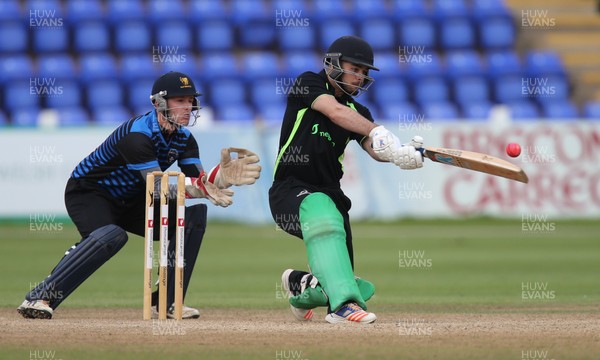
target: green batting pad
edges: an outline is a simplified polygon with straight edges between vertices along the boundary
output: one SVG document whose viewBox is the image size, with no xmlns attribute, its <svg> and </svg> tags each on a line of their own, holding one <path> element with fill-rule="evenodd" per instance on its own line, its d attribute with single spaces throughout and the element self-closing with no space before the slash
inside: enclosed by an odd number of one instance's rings
<svg viewBox="0 0 600 360">
<path fill-rule="evenodd" d="M 313 275 L 317 277 L 328 296 L 331 309 L 335 311 L 346 302 L 354 301 L 360 306 L 366 309 L 366 304 L 362 298 L 355 280 L 346 244 L 343 218 L 337 209 L 333 201 L 326 195 L 322 193 L 313 193 L 305 198 L 300 205 L 300 220 L 309 263 Z"/>
<path fill-rule="evenodd" d="M 328 305 L 328 298 L 321 286 L 317 285 L 315 288 L 309 287 L 304 290 L 301 294 L 291 297 L 289 301 L 292 306 L 303 309 L 312 309 L 318 307 L 324 307 Z M 361 278 L 356 278 L 356 282 L 360 293 L 365 302 L 369 300 L 374 295 L 375 289 L 374 285 L 370 282 Z"/>
</svg>

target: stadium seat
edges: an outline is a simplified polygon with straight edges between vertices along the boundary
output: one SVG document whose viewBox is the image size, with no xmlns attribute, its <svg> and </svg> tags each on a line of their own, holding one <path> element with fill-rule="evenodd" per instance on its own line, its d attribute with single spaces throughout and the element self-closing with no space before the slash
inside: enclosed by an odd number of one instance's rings
<svg viewBox="0 0 600 360">
<path fill-rule="evenodd" d="M 110 126 L 114 127 L 119 125 L 129 120 L 132 116 L 131 112 L 126 108 L 122 106 L 112 106 L 110 107 L 101 107 L 97 108 L 92 111 L 92 121 L 95 125 L 106 126 Z"/>
<path fill-rule="evenodd" d="M 486 61 L 489 76 L 493 80 L 497 78 L 509 75 L 522 75 L 523 70 L 520 58 L 513 50 L 509 50 L 505 51 L 493 51 L 486 54 Z"/>
<path fill-rule="evenodd" d="M 18 79 L 27 79 L 35 76 L 35 72 L 33 63 L 31 59 L 28 55 L 19 54 L 11 55 L 10 56 L 0 57 L 0 83 L 11 80 Z"/>
<path fill-rule="evenodd" d="M 4 112 L 0 110 L 0 127 L 3 127 L 9 125 L 9 122 L 7 117 Z"/>
<path fill-rule="evenodd" d="M 58 109 L 58 113 L 59 125 L 64 127 L 77 126 L 85 126 L 89 125 L 89 116 L 85 108 L 81 107 L 71 107 L 67 108 L 62 108 Z"/>
<path fill-rule="evenodd" d="M 102 79 L 108 79 L 119 76 L 118 68 L 115 60 L 113 56 L 107 53 L 100 53 L 96 54 L 88 53 L 79 58 L 80 79 L 85 83 Z"/>
<path fill-rule="evenodd" d="M 295 91 L 296 80 L 291 78 L 280 79 L 272 78 L 263 78 L 249 83 L 249 89 L 250 101 L 253 106 L 258 109 L 262 108 L 263 106 L 275 104 L 285 105 L 288 94 Z"/>
<path fill-rule="evenodd" d="M 224 1 L 218 0 L 192 0 L 189 7 L 188 11 L 191 24 L 201 24 L 206 21 L 219 20 L 223 21 L 227 20 L 230 16 L 228 9 Z"/>
<path fill-rule="evenodd" d="M 413 103 L 409 102 L 403 102 L 399 101 L 399 102 L 388 104 L 382 105 L 381 110 L 381 119 L 389 121 L 398 121 L 403 118 L 412 118 L 419 115 L 417 108 Z"/>
<path fill-rule="evenodd" d="M 203 79 L 210 82 L 215 79 L 219 79 L 237 77 L 240 73 L 240 66 L 236 57 L 229 52 L 211 52 L 203 55 L 200 61 L 201 65 Z"/>
<path fill-rule="evenodd" d="M 6 0 L 1 2 L 0 3 L 0 21 L 2 22 L 10 20 L 17 20 L 21 19 L 25 17 L 25 15 L 29 16 L 29 14 L 24 14 L 19 0 Z"/>
<path fill-rule="evenodd" d="M 102 4 L 100 0 L 88 0 L 84 1 L 67 1 L 65 4 L 66 19 L 72 27 L 80 23 L 86 21 L 103 21 L 106 15 Z"/>
<path fill-rule="evenodd" d="M 304 72 L 309 71 L 315 72 L 317 73 L 322 70 L 323 64 L 321 56 L 311 51 L 292 51 L 283 55 L 282 59 L 283 63 L 283 70 L 286 76 L 295 78 Z"/>
<path fill-rule="evenodd" d="M 406 67 L 406 77 L 412 82 L 419 81 L 427 77 L 441 77 L 445 72 L 440 59 L 436 53 L 422 53 L 414 49 L 408 48 L 405 54 L 402 55 L 401 62 L 405 63 Z"/>
<path fill-rule="evenodd" d="M 104 52 L 110 49 L 110 36 L 108 27 L 105 23 L 98 21 L 92 21 L 90 22 L 83 22 L 77 25 L 77 29 L 74 32 L 74 48 L 76 52 Z"/>
<path fill-rule="evenodd" d="M 481 59 L 479 54 L 473 50 L 459 50 L 448 52 L 445 57 L 446 71 L 447 77 L 452 80 L 459 79 L 466 76 L 482 76 L 486 74 L 486 70 Z"/>
<path fill-rule="evenodd" d="M 343 0 L 322 0 L 318 1 L 313 1 L 313 16 L 317 21 L 319 23 L 323 25 L 327 22 L 331 21 L 335 21 L 341 19 L 348 19 L 352 22 L 352 12 L 350 8 L 347 3 Z M 353 33 L 345 33 L 347 35 Z"/>
<path fill-rule="evenodd" d="M 385 0 L 372 0 L 368 1 L 360 0 L 351 0 L 351 10 L 354 15 L 354 20 L 359 23 L 365 20 L 376 19 L 386 19 L 391 20 L 393 13 L 393 9 L 389 6 Z"/>
<path fill-rule="evenodd" d="M 525 55 L 524 62 L 526 75 L 533 77 L 544 77 L 553 75 L 556 76 L 566 76 L 566 70 L 558 54 L 554 51 L 538 50 L 539 51 L 534 50 L 529 52 Z"/>
<path fill-rule="evenodd" d="M 526 77 L 528 84 L 525 85 L 537 90 L 537 94 L 533 97 L 541 104 L 546 102 L 561 101 L 568 100 L 570 96 L 570 85 L 568 81 L 565 77 L 556 75 L 550 75 L 550 76 L 527 78 Z"/>
<path fill-rule="evenodd" d="M 585 104 L 583 110 L 583 115 L 587 118 L 593 120 L 600 120 L 600 101 L 590 101 Z"/>
<path fill-rule="evenodd" d="M 117 24 L 129 20 L 144 20 L 147 13 L 146 9 L 142 0 L 109 0 L 107 6 L 107 12 L 106 10 L 107 17 L 112 23 Z"/>
<path fill-rule="evenodd" d="M 428 51 L 432 51 L 437 45 L 435 27 L 431 20 L 424 18 L 407 18 L 399 24 L 399 42 L 400 46 L 420 46 L 425 47 Z"/>
<path fill-rule="evenodd" d="M 270 3 L 260 0 L 255 1 L 239 0 L 232 0 L 230 4 L 231 8 L 231 16 L 235 25 L 240 29 L 239 36 L 239 42 L 242 47 L 251 48 L 263 49 L 274 44 L 276 33 L 275 19 L 274 18 L 275 12 L 271 8 Z"/>
<path fill-rule="evenodd" d="M 124 84 L 134 81 L 138 81 L 141 79 L 148 79 L 155 80 L 160 75 L 159 72 L 160 68 L 159 63 L 153 61 L 152 57 L 145 53 L 126 53 L 120 58 L 119 64 L 121 71 L 121 78 Z"/>
<path fill-rule="evenodd" d="M 159 74 L 163 74 L 172 71 L 176 71 L 181 72 L 191 77 L 197 87 L 199 86 L 198 79 L 198 65 L 196 56 L 191 53 L 182 53 L 177 56 L 178 61 L 173 61 L 159 62 Z M 202 72 L 200 72 L 200 76 L 202 76 Z"/>
<path fill-rule="evenodd" d="M 59 53 L 69 51 L 69 35 L 66 26 L 61 27 L 44 29 L 36 29 L 30 32 L 32 36 L 32 42 L 33 50 L 38 53 L 44 53 L 48 52 Z"/>
<path fill-rule="evenodd" d="M 219 108 L 234 105 L 244 104 L 246 99 L 246 90 L 243 82 L 235 79 L 226 79 L 222 80 L 217 80 L 208 85 L 209 92 L 210 104 L 211 104 Z"/>
<path fill-rule="evenodd" d="M 394 0 L 393 2 L 392 11 L 398 21 L 402 21 L 411 18 L 428 18 L 432 15 L 430 10 L 427 5 L 426 1 L 420 0 Z"/>
<path fill-rule="evenodd" d="M 396 78 L 400 77 L 404 75 L 404 67 L 400 65 L 398 50 L 397 48 L 393 48 L 394 51 L 382 52 L 375 52 L 374 57 L 374 65 L 381 70 L 379 71 L 370 71 L 369 75 L 373 77 L 376 82 L 373 86 L 377 86 L 377 83 L 381 80 L 389 78 Z"/>
<path fill-rule="evenodd" d="M 285 52 L 299 50 L 310 51 L 314 46 L 316 38 L 314 28 L 310 26 L 297 26 L 293 27 L 290 26 L 286 27 L 282 27 L 277 29 L 277 37 L 278 47 Z"/>
<path fill-rule="evenodd" d="M 397 46 L 397 41 L 395 37 L 395 28 L 393 24 L 390 20 L 382 18 L 375 18 L 373 19 L 366 19 L 361 22 L 359 26 L 359 36 L 366 40 L 370 44 L 374 51 L 381 51 L 393 49 Z"/>
<path fill-rule="evenodd" d="M 241 60 L 242 62 L 243 75 L 246 81 L 252 81 L 266 77 L 273 79 L 278 76 L 282 76 L 282 68 L 279 62 L 278 56 L 272 52 L 268 52 L 248 52 L 244 54 Z"/>
<path fill-rule="evenodd" d="M 355 33 L 355 29 L 353 24 L 351 20 L 345 19 L 332 19 L 319 24 L 319 40 L 318 45 L 321 49 L 316 49 L 320 52 L 324 53 L 335 40 L 340 37 L 346 35 Z"/>
<path fill-rule="evenodd" d="M 258 117 L 262 120 L 268 122 L 277 123 L 281 123 L 283 119 L 286 107 L 285 104 L 269 104 L 271 105 L 266 105 L 259 108 Z"/>
<path fill-rule="evenodd" d="M 124 93 L 121 85 L 118 80 L 103 80 L 95 82 L 92 86 L 87 87 L 86 91 L 87 95 L 87 108 L 91 109 L 107 107 L 108 108 L 115 106 L 119 106 L 123 105 Z"/>
<path fill-rule="evenodd" d="M 488 19 L 479 23 L 478 32 L 480 35 L 480 46 L 487 51 L 491 50 L 504 49 L 506 50 L 514 48 L 516 35 L 515 26 L 511 18 L 498 17 L 494 18 Z"/>
<path fill-rule="evenodd" d="M 36 106 L 35 108 L 17 109 L 11 113 L 11 125 L 17 127 L 26 127 L 37 126 L 38 120 L 39 110 Z"/>
<path fill-rule="evenodd" d="M 196 26 L 197 38 L 197 45 L 201 52 L 208 51 L 226 51 L 230 49 L 234 46 L 234 29 L 225 21 L 219 20 L 221 21 L 204 21 Z"/>
<path fill-rule="evenodd" d="M 152 21 L 152 25 L 157 27 L 161 26 L 164 21 L 180 21 L 187 17 L 187 11 L 185 8 L 183 0 L 154 0 L 147 3 L 147 17 Z"/>
<path fill-rule="evenodd" d="M 392 104 L 398 102 L 402 102 L 409 101 L 409 92 L 406 83 L 400 79 L 396 78 L 385 78 L 380 81 L 376 81 L 368 91 L 373 93 L 373 97 L 376 103 L 383 109 L 388 104 Z"/>
<path fill-rule="evenodd" d="M 24 8 L 26 11 L 26 16 L 30 15 L 29 10 L 37 11 L 36 14 L 42 14 L 41 17 L 45 17 L 50 18 L 63 18 L 64 14 L 61 0 L 26 0 Z M 36 15 L 33 17 L 39 17 L 41 16 Z"/>
<path fill-rule="evenodd" d="M 155 28 L 156 36 L 156 41 L 159 51 L 157 51 L 153 46 L 153 55 L 159 54 L 160 55 L 177 55 L 192 48 L 192 35 L 187 23 L 179 21 L 173 21 L 169 22 L 163 22 Z"/>
<path fill-rule="evenodd" d="M 268 21 L 257 21 L 244 26 L 242 31 L 239 34 L 239 42 L 241 46 L 247 48 L 262 49 L 271 47 L 275 44 L 276 36 L 276 29 L 273 25 L 273 21 L 272 19 Z"/>
<path fill-rule="evenodd" d="M 4 20 L 0 24 L 0 40 L 0 53 L 9 53 L 13 52 L 15 53 L 28 51 L 28 36 L 27 27 L 20 21 Z M 40 32 L 39 29 L 35 32 Z"/>
<path fill-rule="evenodd" d="M 152 110 L 152 104 L 150 98 L 152 87 L 155 79 L 142 79 L 144 80 L 134 81 L 126 84 L 127 92 L 128 104 L 130 108 L 135 109 L 147 109 L 146 111 Z"/>
<path fill-rule="evenodd" d="M 362 96 L 361 97 L 357 99 L 358 103 L 359 103 L 367 108 L 371 114 L 372 118 L 376 121 L 380 118 L 381 114 L 379 108 L 375 103 L 370 101 L 366 98 Z"/>
<path fill-rule="evenodd" d="M 448 101 L 438 101 L 436 102 L 431 102 L 425 103 L 422 107 L 423 112 L 425 119 L 442 120 L 459 120 L 459 113 L 457 107 L 452 102 Z"/>
<path fill-rule="evenodd" d="M 56 86 L 60 88 L 61 92 L 60 96 L 51 96 L 45 97 L 45 107 L 54 108 L 60 108 L 77 106 L 81 106 L 83 105 L 81 88 L 75 79 L 59 79 L 55 81 Z"/>
<path fill-rule="evenodd" d="M 471 22 L 468 18 L 454 17 L 447 18 L 440 21 L 439 32 L 439 37 L 440 45 L 444 50 L 467 49 L 472 49 L 475 45 L 475 34 L 473 26 Z"/>
<path fill-rule="evenodd" d="M 501 77 L 496 80 L 493 84 L 494 96 L 496 102 L 503 103 L 509 103 L 525 99 L 529 97 L 529 94 L 523 90 L 523 84 L 524 78 L 520 76 L 514 75 L 508 75 L 510 76 Z"/>
<path fill-rule="evenodd" d="M 114 32 L 115 50 L 120 53 L 135 52 L 148 52 L 152 45 L 152 36 L 147 23 L 141 20 L 131 20 L 116 23 L 114 26 Z"/>
<path fill-rule="evenodd" d="M 511 117 L 516 120 L 527 120 L 538 119 L 541 117 L 538 109 L 534 103 L 530 101 L 526 100 L 522 100 L 518 101 L 514 101 L 507 104 L 509 108 L 511 113 Z"/>
<path fill-rule="evenodd" d="M 549 101 L 542 104 L 541 106 L 543 113 L 546 118 L 558 120 L 571 120 L 579 118 L 578 110 L 574 103 L 568 100 L 557 100 L 553 101 Z"/>
<path fill-rule="evenodd" d="M 490 112 L 492 108 L 492 103 L 485 101 L 478 101 L 476 102 L 466 102 L 462 103 L 462 113 L 464 118 L 471 120 L 487 120 Z"/>
<path fill-rule="evenodd" d="M 3 108 L 11 112 L 18 109 L 29 108 L 36 108 L 40 106 L 41 100 L 45 95 L 43 93 L 46 88 L 42 85 L 36 85 L 31 83 L 30 79 L 19 79 L 6 83 L 5 88 L 9 91 L 5 91 L 3 95 Z"/>
<path fill-rule="evenodd" d="M 244 103 L 234 104 L 221 107 L 217 108 L 217 121 L 252 121 L 255 119 L 255 115 L 253 109 Z"/>
<path fill-rule="evenodd" d="M 431 0 L 432 13 L 433 17 L 439 20 L 437 21 L 452 18 L 466 18 L 471 15 L 469 6 L 467 5 L 466 0 Z"/>
<path fill-rule="evenodd" d="M 43 77 L 54 77 L 64 79 L 68 79 L 76 77 L 76 72 L 75 63 L 73 59 L 70 55 L 62 53 L 57 54 L 48 54 L 39 56 L 37 62 L 38 76 Z"/>
<path fill-rule="evenodd" d="M 490 97 L 489 85 L 485 77 L 479 76 L 470 76 L 462 78 L 457 78 L 453 83 L 453 90 L 454 98 L 459 104 L 463 104 L 467 102 L 485 102 L 489 101 Z"/>
<path fill-rule="evenodd" d="M 427 103 L 432 102 L 447 101 L 449 98 L 449 93 L 447 85 L 442 77 L 430 77 L 425 79 L 416 81 L 414 84 L 414 93 L 415 101 L 418 105 L 422 106 Z"/>
<path fill-rule="evenodd" d="M 512 15 L 509 7 L 506 5 L 504 0 L 471 0 L 471 13 L 473 17 L 476 21 L 482 21 L 489 18 L 494 17 L 511 17 Z"/>
</svg>

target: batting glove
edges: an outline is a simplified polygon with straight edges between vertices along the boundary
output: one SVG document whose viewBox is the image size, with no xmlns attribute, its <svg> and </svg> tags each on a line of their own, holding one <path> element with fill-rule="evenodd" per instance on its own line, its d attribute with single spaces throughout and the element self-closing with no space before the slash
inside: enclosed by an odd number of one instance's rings
<svg viewBox="0 0 600 360">
<path fill-rule="evenodd" d="M 372 147 L 375 153 L 381 161 L 385 161 L 394 162 L 394 158 L 396 149 L 401 146 L 398 138 L 392 133 L 386 129 L 382 126 L 378 126 L 370 131 L 369 137 L 372 139 Z"/>
</svg>

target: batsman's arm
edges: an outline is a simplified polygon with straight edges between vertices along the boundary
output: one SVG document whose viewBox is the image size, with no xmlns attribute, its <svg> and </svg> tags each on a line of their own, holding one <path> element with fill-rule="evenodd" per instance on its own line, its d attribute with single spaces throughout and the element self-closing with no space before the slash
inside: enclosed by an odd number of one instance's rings
<svg viewBox="0 0 600 360">
<path fill-rule="evenodd" d="M 332 122 L 341 127 L 352 132 L 365 136 L 368 136 L 373 129 L 378 126 L 378 125 L 370 121 L 359 113 L 347 106 L 338 103 L 334 96 L 327 94 L 322 94 L 315 99 L 311 105 L 312 109 L 320 112 L 329 118 Z"/>
</svg>

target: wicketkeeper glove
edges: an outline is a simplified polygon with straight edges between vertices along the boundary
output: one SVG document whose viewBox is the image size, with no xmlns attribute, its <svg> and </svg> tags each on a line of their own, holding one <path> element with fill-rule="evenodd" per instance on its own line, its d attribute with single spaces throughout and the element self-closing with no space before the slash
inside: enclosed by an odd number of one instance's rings
<svg viewBox="0 0 600 360">
<path fill-rule="evenodd" d="M 237 186 L 254 184 L 259 177 L 262 169 L 258 163 L 260 160 L 258 155 L 246 149 L 229 147 L 221 150 L 221 162 L 208 172 L 209 181 L 213 183 L 218 187 L 222 189 L 227 188 L 233 185 Z M 231 153 L 237 153 L 237 158 L 231 158 Z"/>
<path fill-rule="evenodd" d="M 207 198 L 212 203 L 217 206 L 226 207 L 232 204 L 233 202 L 232 196 L 234 195 L 234 191 L 227 189 L 220 189 L 214 184 L 208 182 L 205 174 L 203 173 L 200 178 L 186 177 L 185 181 L 186 197 L 189 198 Z"/>
</svg>

